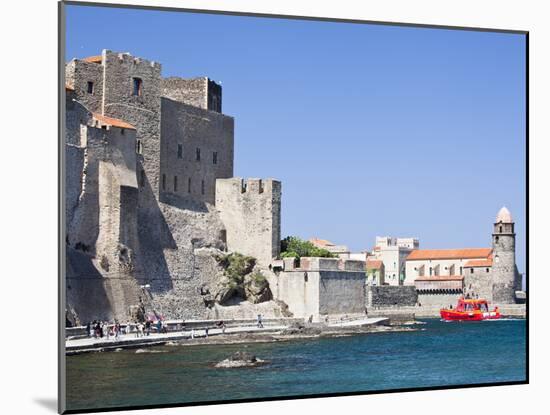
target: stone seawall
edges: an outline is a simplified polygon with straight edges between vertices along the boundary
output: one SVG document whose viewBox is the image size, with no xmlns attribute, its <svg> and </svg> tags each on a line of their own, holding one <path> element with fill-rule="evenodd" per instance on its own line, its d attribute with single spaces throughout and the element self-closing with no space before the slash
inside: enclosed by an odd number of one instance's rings
<svg viewBox="0 0 550 415">
<path fill-rule="evenodd" d="M 418 299 L 418 295 L 415 286 L 390 286 L 385 285 L 383 286 L 366 286 L 365 291 L 366 305 L 367 309 L 374 308 L 383 307 L 416 306 Z"/>
<path fill-rule="evenodd" d="M 380 316 L 392 318 L 392 317 L 400 315 L 413 315 L 417 318 L 440 318 L 440 311 L 441 307 L 435 306 L 413 306 L 411 307 L 388 307 L 368 309 L 368 317 L 376 317 Z M 498 306 L 501 313 L 504 317 L 519 318 L 526 318 L 526 308 L 525 304 L 491 304 L 491 310 L 494 306 Z"/>
</svg>

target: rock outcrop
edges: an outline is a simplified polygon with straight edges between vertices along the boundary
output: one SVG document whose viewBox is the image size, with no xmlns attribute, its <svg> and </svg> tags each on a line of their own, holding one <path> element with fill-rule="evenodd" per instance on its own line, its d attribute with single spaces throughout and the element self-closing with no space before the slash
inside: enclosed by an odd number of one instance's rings
<svg viewBox="0 0 550 415">
<path fill-rule="evenodd" d="M 252 367 L 260 365 L 265 363 L 265 361 L 259 359 L 253 354 L 249 352 L 243 351 L 237 351 L 231 356 L 216 364 L 215 367 L 220 368 L 231 368 L 248 367 Z"/>
</svg>

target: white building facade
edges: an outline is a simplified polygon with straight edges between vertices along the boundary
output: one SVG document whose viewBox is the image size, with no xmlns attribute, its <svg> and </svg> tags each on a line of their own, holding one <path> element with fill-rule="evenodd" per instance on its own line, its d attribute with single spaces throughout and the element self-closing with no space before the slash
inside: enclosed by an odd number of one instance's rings
<svg viewBox="0 0 550 415">
<path fill-rule="evenodd" d="M 406 259 L 412 251 L 419 249 L 419 242 L 418 238 L 398 238 L 386 236 L 382 237 L 376 237 L 376 244 L 369 258 L 382 261 L 384 265 L 385 283 L 389 285 L 403 285 L 406 275 Z"/>
</svg>

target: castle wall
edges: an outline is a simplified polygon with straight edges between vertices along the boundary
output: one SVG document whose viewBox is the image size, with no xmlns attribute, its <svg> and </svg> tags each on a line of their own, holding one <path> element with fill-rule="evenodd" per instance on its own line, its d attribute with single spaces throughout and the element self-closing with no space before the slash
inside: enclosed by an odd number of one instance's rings
<svg viewBox="0 0 550 415">
<path fill-rule="evenodd" d="M 101 112 L 102 107 L 103 89 L 103 72 L 104 68 L 101 64 L 88 62 L 74 59 L 66 64 L 65 72 L 66 80 L 66 84 L 74 89 L 74 93 L 75 99 L 81 103 L 92 112 Z M 88 82 L 93 82 L 93 89 L 92 93 L 88 93 Z"/>
<path fill-rule="evenodd" d="M 233 118 L 215 112 L 189 106 L 163 97 L 161 108 L 162 112 L 161 125 L 162 145 L 161 143 L 160 188 L 161 195 L 168 194 L 214 204 L 215 200 L 216 179 L 232 177 L 233 173 L 234 138 L 234 123 Z"/>
<path fill-rule="evenodd" d="M 384 307 L 407 306 L 415 306 L 418 300 L 418 295 L 415 286 L 394 286 L 390 285 L 376 286 L 369 285 L 365 287 L 365 296 L 367 309 Z"/>
<path fill-rule="evenodd" d="M 181 103 L 192 106 L 204 109 L 207 109 L 208 103 L 208 81 L 206 77 L 187 79 L 176 77 L 171 77 L 167 78 L 163 78 L 162 81 L 161 90 L 162 96 Z"/>
<path fill-rule="evenodd" d="M 79 197 L 82 190 L 82 177 L 80 173 L 84 168 L 84 148 L 70 144 L 65 144 L 65 167 L 66 171 L 71 173 L 65 176 L 65 204 L 66 210 L 65 223 L 70 224 L 73 219 L 75 210 L 79 202 Z"/>
<path fill-rule="evenodd" d="M 222 90 L 221 86 L 206 77 L 187 79 L 176 77 L 162 78 L 162 96 L 181 103 L 195 107 L 220 113 L 222 112 Z"/>
<path fill-rule="evenodd" d="M 365 295 L 364 286 L 365 282 L 364 261 L 341 260 L 330 258 L 302 258 L 298 267 L 294 262 L 294 258 L 284 258 L 284 271 L 269 276 L 270 287 L 275 298 L 286 303 L 294 317 L 307 319 L 312 316 L 314 321 L 319 321 L 325 316 L 332 316 L 350 314 L 365 314 Z"/>
<path fill-rule="evenodd" d="M 361 314 L 365 312 L 365 293 L 364 289 L 365 279 L 365 273 L 362 271 L 319 271 L 319 315 Z"/>
<path fill-rule="evenodd" d="M 262 266 L 267 267 L 280 251 L 280 228 L 281 182 L 271 179 L 266 180 L 254 179 L 229 178 L 216 180 L 216 208 L 225 227 L 227 246 L 229 250 L 255 257 Z"/>
<path fill-rule="evenodd" d="M 157 201 L 159 193 L 160 137 L 160 98 L 161 64 L 125 54 L 103 50 L 103 63 L 105 72 L 104 83 L 103 106 L 104 115 L 125 120 L 137 129 L 136 138 L 142 151 L 138 156 L 138 176 L 140 183 L 139 201 L 140 217 L 140 222 L 158 223 L 156 216 L 158 212 Z M 141 91 L 139 95 L 134 95 L 134 78 L 141 80 Z"/>
<path fill-rule="evenodd" d="M 72 211 L 67 213 L 68 242 L 68 263 L 67 282 L 68 300 L 81 319 L 106 317 L 119 319 L 130 318 L 130 306 L 139 306 L 141 291 L 133 275 L 134 246 L 137 242 L 137 187 L 136 172 L 135 131 L 111 127 L 101 128 L 84 125 L 77 127 L 85 139 L 86 148 L 67 143 L 67 195 Z M 95 296 L 96 306 L 86 298 L 87 293 Z"/>
<path fill-rule="evenodd" d="M 303 271 L 290 272 L 283 272 L 278 275 L 277 280 L 276 288 L 277 295 L 276 299 L 282 301 L 287 304 L 290 312 L 297 318 L 309 318 L 312 314 L 317 321 L 319 319 L 320 299 L 319 293 L 321 276 L 318 272 L 308 272 L 307 280 Z"/>
</svg>

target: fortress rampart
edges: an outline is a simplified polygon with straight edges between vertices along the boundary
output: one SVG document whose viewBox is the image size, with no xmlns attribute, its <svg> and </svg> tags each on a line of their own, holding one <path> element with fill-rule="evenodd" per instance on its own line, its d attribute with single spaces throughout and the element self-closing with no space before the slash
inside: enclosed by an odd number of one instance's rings
<svg viewBox="0 0 550 415">
<path fill-rule="evenodd" d="M 161 64 L 127 54 L 105 50 L 99 55 L 66 63 L 66 114 L 67 280 L 69 306 L 82 318 L 134 319 L 136 310 L 159 312 L 170 318 L 204 318 L 209 313 L 200 294 L 204 285 L 215 285 L 221 271 L 213 253 L 206 254 L 200 249 L 227 250 L 227 235 L 235 235 L 234 221 L 229 216 L 227 225 L 216 208 L 216 180 L 231 178 L 233 174 L 234 146 L 234 119 L 221 113 L 222 87 L 206 77 L 193 79 L 175 78 L 162 79 Z M 267 265 L 278 252 L 280 236 L 280 184 L 266 181 L 258 198 L 236 196 L 235 206 L 248 207 L 240 211 L 242 223 L 250 224 L 251 245 L 231 244 L 231 251 L 267 243 L 267 249 L 251 249 L 251 253 Z M 232 202 L 221 197 L 222 212 L 227 213 Z M 94 302 L 87 299 L 87 293 L 94 293 Z"/>
<path fill-rule="evenodd" d="M 271 179 L 262 180 L 257 179 L 227 178 L 229 179 L 216 179 L 216 208 L 226 229 L 226 241 L 229 250 L 239 252 L 246 255 L 254 256 L 266 268 L 273 259 L 279 255 L 280 247 L 280 221 L 281 199 L 281 182 Z"/>
</svg>

